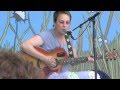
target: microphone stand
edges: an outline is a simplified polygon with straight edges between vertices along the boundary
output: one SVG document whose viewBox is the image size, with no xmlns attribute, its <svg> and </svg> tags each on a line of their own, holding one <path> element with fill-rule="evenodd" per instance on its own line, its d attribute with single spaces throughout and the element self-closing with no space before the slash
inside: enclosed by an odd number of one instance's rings
<svg viewBox="0 0 120 90">
<path fill-rule="evenodd" d="M 93 24 L 93 46 L 94 58 L 94 63 L 95 75 L 95 79 L 97 79 L 97 71 L 98 73 L 97 67 L 97 63 L 96 62 L 97 58 L 96 45 L 96 36 L 95 23 L 95 17 L 99 15 L 100 13 L 101 12 L 97 12 L 96 14 L 89 18 L 92 22 Z"/>
<path fill-rule="evenodd" d="M 94 63 L 95 75 L 95 79 L 97 79 L 97 70 L 98 72 L 97 67 L 97 63 L 96 62 L 97 58 L 96 45 L 96 36 L 95 23 L 95 18 L 94 16 L 92 20 L 93 26 L 93 46 L 94 58 Z"/>
<path fill-rule="evenodd" d="M 80 27 L 81 28 L 86 22 L 91 21 L 92 21 L 93 25 L 93 45 L 94 59 L 94 63 L 95 75 L 95 79 L 97 79 L 97 63 L 96 62 L 97 58 L 96 54 L 97 56 L 96 47 L 96 36 L 95 23 L 95 17 L 99 15 L 101 13 L 99 12 L 98 12 L 89 18 L 84 22 L 74 29 L 72 31 L 73 31 L 78 28 Z M 71 38 L 74 39 L 74 38 L 71 33 L 73 32 L 69 31 L 67 31 L 68 35 L 71 35 Z"/>
</svg>

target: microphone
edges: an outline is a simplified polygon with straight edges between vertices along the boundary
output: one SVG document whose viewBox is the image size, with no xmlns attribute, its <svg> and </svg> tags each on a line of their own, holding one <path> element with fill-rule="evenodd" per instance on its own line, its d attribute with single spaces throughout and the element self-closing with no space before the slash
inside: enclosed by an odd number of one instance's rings
<svg viewBox="0 0 120 90">
<path fill-rule="evenodd" d="M 72 39 L 75 40 L 72 34 L 72 31 L 70 30 L 65 30 L 66 33 L 70 36 L 71 36 Z"/>
<path fill-rule="evenodd" d="M 97 12 L 97 13 L 92 16 L 93 17 L 88 18 L 88 20 L 90 20 L 94 18 L 100 14 L 100 12 Z"/>
</svg>

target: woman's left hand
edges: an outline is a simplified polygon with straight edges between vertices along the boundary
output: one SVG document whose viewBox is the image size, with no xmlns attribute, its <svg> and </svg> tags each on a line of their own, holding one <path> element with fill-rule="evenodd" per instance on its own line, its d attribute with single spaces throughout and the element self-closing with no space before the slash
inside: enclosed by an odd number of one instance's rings
<svg viewBox="0 0 120 90">
<path fill-rule="evenodd" d="M 88 61 L 94 61 L 94 58 L 90 56 L 86 58 L 88 58 Z"/>
</svg>

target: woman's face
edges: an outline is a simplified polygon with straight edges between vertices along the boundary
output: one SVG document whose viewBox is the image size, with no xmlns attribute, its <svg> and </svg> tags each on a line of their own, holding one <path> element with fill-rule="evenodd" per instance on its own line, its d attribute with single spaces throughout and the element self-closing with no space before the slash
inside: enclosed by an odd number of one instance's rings
<svg viewBox="0 0 120 90">
<path fill-rule="evenodd" d="M 70 19 L 69 15 L 65 14 L 59 14 L 59 15 L 55 23 L 54 22 L 55 30 L 60 34 L 65 34 L 65 31 L 69 29 L 70 25 Z"/>
</svg>

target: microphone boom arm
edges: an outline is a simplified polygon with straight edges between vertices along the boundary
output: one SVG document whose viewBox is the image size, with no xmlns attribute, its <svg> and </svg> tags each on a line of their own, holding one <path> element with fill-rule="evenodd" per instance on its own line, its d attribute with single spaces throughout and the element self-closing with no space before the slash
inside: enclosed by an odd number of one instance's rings
<svg viewBox="0 0 120 90">
<path fill-rule="evenodd" d="M 92 16 L 85 21 L 77 27 L 76 28 L 71 31 L 73 31 L 80 27 L 81 29 L 82 25 L 84 25 L 86 22 L 90 21 L 100 14 L 100 12 L 98 12 Z"/>
</svg>

